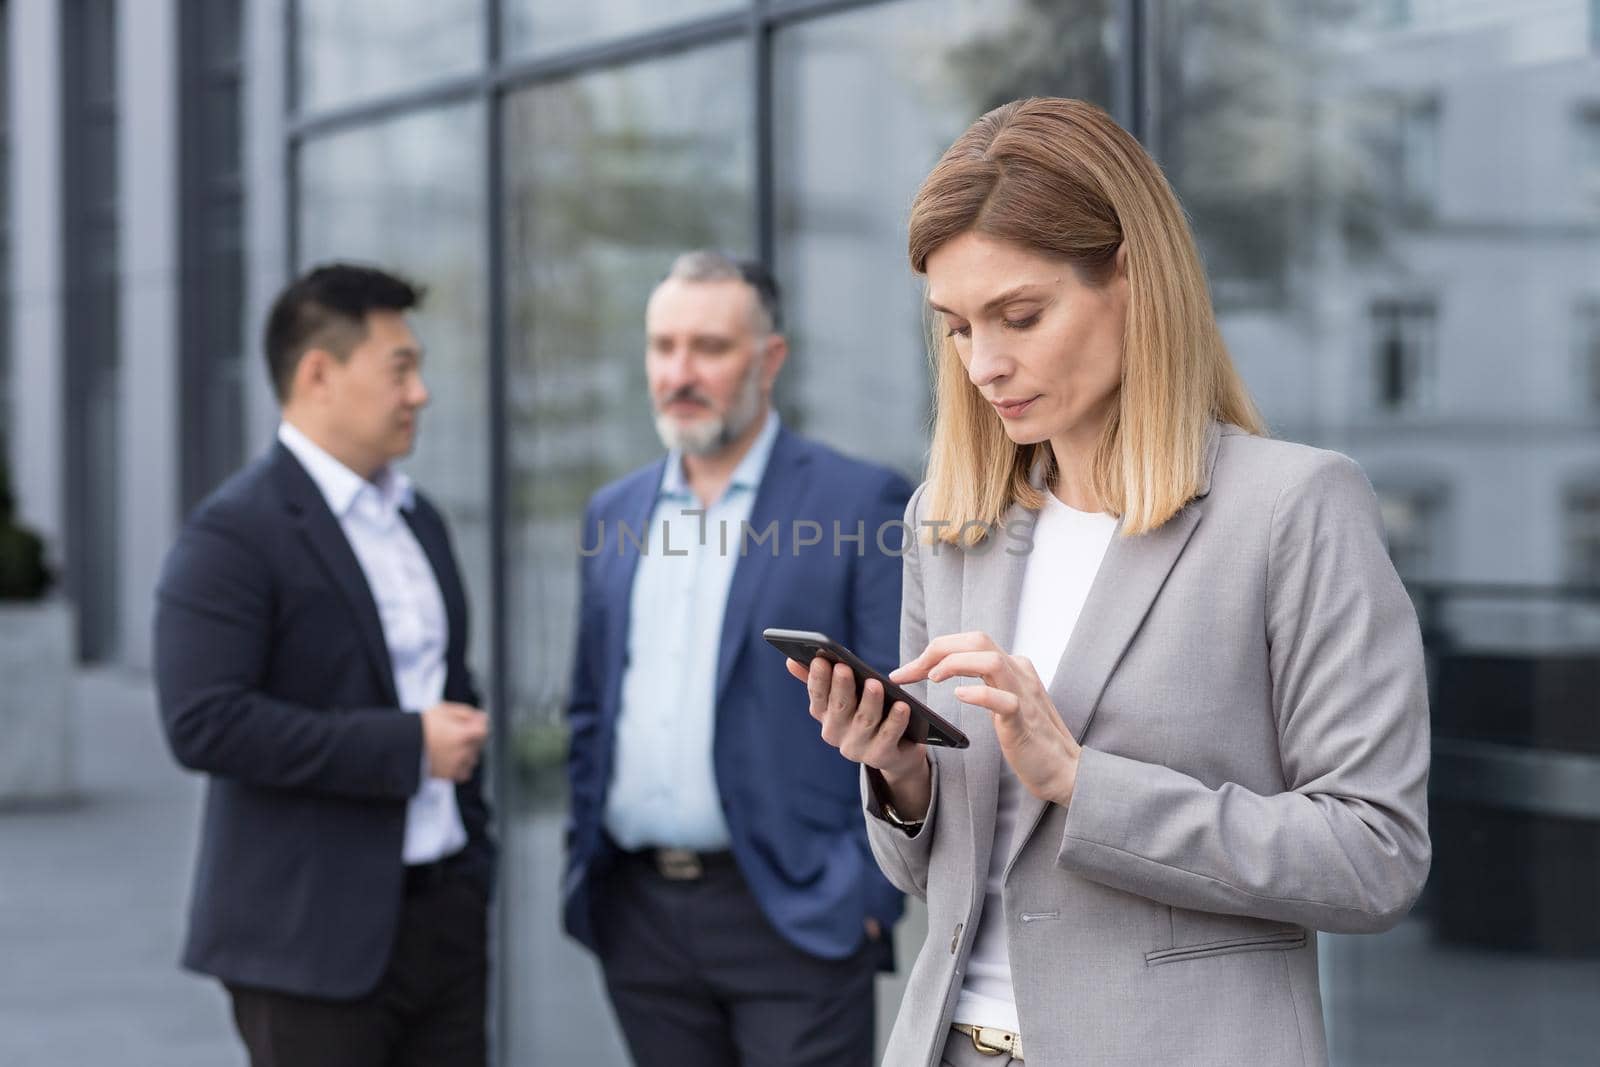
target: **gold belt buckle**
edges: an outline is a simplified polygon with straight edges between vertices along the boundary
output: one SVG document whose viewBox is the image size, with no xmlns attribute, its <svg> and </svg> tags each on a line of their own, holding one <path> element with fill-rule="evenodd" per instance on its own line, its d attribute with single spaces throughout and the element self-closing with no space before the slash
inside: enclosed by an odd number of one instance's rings
<svg viewBox="0 0 1600 1067">
<path fill-rule="evenodd" d="M 659 874 L 666 880 L 677 881 L 698 880 L 704 875 L 704 866 L 699 855 L 692 850 L 677 848 L 659 848 L 654 851 L 655 865 Z"/>
<path fill-rule="evenodd" d="M 970 1037 L 976 1050 L 981 1054 L 989 1056 L 1008 1054 L 1014 1059 L 1020 1060 L 1024 1059 L 1021 1049 L 1020 1035 L 996 1028 L 981 1027 L 968 1024 L 956 1024 L 954 1028 Z"/>
</svg>

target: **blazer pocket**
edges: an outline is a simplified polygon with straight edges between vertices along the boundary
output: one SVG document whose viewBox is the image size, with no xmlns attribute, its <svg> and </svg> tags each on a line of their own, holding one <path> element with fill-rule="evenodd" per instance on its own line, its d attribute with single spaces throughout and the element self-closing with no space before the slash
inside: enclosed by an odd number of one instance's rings
<svg viewBox="0 0 1600 1067">
<path fill-rule="evenodd" d="M 1145 958 L 1149 966 L 1245 952 L 1300 949 L 1306 946 L 1308 933 L 1303 929 L 1294 929 L 1227 939 L 1198 944 L 1180 946 L 1146 953 Z"/>
</svg>

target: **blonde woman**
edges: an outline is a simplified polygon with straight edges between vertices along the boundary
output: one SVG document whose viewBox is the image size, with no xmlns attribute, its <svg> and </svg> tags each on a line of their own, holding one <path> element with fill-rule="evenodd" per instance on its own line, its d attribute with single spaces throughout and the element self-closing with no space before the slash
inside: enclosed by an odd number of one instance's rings
<svg viewBox="0 0 1600 1067">
<path fill-rule="evenodd" d="M 1339 454 L 1269 439 L 1220 339 L 1193 239 L 1171 190 L 1143 148 L 1099 109 L 1079 101 L 1033 98 L 985 114 L 945 154 L 915 197 L 909 251 L 937 321 L 937 409 L 928 479 L 909 503 L 901 640 L 903 665 L 893 676 L 972 737 L 968 751 L 925 749 L 902 738 L 909 711 L 870 681 L 859 701 L 846 668 L 795 664 L 825 739 L 862 765 L 871 846 L 889 879 L 927 901 L 930 931 L 913 969 L 885 1061 L 892 1065 L 1297 1065 L 1326 1063 L 1314 931 L 1375 932 L 1392 926 L 1416 900 L 1431 861 L 1426 822 L 1428 723 L 1419 627 L 1385 551 L 1376 499 L 1358 467 Z"/>
</svg>

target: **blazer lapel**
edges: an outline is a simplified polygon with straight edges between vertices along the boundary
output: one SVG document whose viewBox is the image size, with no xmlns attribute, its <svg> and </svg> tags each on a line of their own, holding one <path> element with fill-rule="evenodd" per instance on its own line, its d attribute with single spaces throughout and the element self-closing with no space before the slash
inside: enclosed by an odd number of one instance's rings
<svg viewBox="0 0 1600 1067">
<path fill-rule="evenodd" d="M 448 645 L 454 652 L 465 629 L 465 603 L 464 592 L 450 552 L 444 526 L 435 516 L 423 512 L 419 502 L 409 509 L 402 509 L 401 514 L 423 551 L 438 584 L 446 610 L 448 625 Z"/>
<path fill-rule="evenodd" d="M 983 631 L 1008 653 L 1013 643 L 1018 604 L 1028 556 L 1012 550 L 1008 539 L 995 535 L 963 555 L 961 631 Z M 998 785 L 1004 759 L 987 710 L 961 704 L 961 727 L 973 741 L 960 760 L 965 769 L 965 784 L 973 833 L 973 868 L 978 874 L 973 892 L 982 895 L 994 842 Z M 1037 514 L 1014 504 L 1002 526 L 1009 532 L 1019 533 L 1024 526 L 1030 533 Z M 940 552 L 956 551 L 950 545 L 940 545 Z M 932 546 L 924 546 L 923 551 L 932 552 Z"/>
<path fill-rule="evenodd" d="M 1203 479 L 1198 497 L 1160 528 L 1132 539 L 1114 535 L 1093 582 L 1071 636 L 1049 684 L 1050 699 L 1075 740 L 1082 744 L 1109 679 L 1143 622 L 1171 570 L 1201 520 L 1220 439 L 1218 427 L 1214 424 L 1208 437 Z M 1048 807 L 1046 801 L 1023 789 L 1007 867 L 1007 873 Z"/>
<path fill-rule="evenodd" d="M 602 527 L 600 544 L 603 557 L 615 564 L 603 581 L 605 585 L 604 594 L 614 609 L 606 612 L 607 628 L 604 644 L 606 659 L 603 676 L 608 680 L 608 689 L 602 704 L 602 714 L 613 718 L 619 709 L 621 682 L 626 667 L 631 613 L 632 590 L 640 559 L 639 542 L 648 545 L 649 527 L 664 474 L 666 460 L 657 461 L 652 475 L 643 480 L 644 489 L 627 502 L 616 520 L 618 526 L 608 533 Z"/>
<path fill-rule="evenodd" d="M 329 578 L 350 608 L 386 703 L 398 706 L 393 669 L 376 604 L 364 573 L 341 527 L 311 477 L 285 447 L 278 443 L 275 447 L 275 463 L 287 507 L 296 520 L 300 531 Z"/>
<path fill-rule="evenodd" d="M 772 522 L 779 525 L 773 549 L 752 543 L 747 553 L 742 531 L 737 549 L 740 553 L 731 582 L 725 608 L 719 648 L 714 706 L 721 708 L 735 666 L 745 646 L 741 639 L 769 572 L 776 563 L 776 554 L 793 534 L 792 522 L 798 503 L 804 499 L 810 472 L 811 452 L 797 446 L 797 440 L 789 431 L 780 428 L 753 503 L 749 523 L 759 537 Z"/>
</svg>

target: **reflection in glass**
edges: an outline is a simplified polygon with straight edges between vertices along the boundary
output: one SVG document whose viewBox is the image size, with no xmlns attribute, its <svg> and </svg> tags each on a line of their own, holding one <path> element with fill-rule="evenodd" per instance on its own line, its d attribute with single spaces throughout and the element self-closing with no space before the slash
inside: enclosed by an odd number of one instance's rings
<svg viewBox="0 0 1600 1067">
<path fill-rule="evenodd" d="M 608 39 L 655 30 L 698 17 L 747 8 L 752 0 L 590 0 L 581 4 L 565 0 L 502 0 L 507 55 L 541 55 L 602 42 Z"/>
<path fill-rule="evenodd" d="M 1575 110 L 1573 132 L 1581 187 L 1590 204 L 1593 213 L 1600 214 L 1600 98 L 1587 100 Z M 1600 6 L 1596 7 L 1595 22 L 1597 42 L 1600 42 Z"/>
<path fill-rule="evenodd" d="M 1588 412 L 1600 412 L 1600 294 L 1585 294 L 1576 301 L 1573 313 L 1573 344 L 1575 372 L 1581 385 L 1576 394 L 1579 404 Z M 1600 288 L 1600 277 L 1595 284 Z"/>
<path fill-rule="evenodd" d="M 1398 300 L 1385 298 L 1374 301 L 1369 311 L 1373 340 L 1374 379 L 1379 408 L 1389 411 L 1414 410 L 1428 405 L 1433 394 L 1436 371 L 1436 346 L 1437 306 L 1430 299 Z"/>
<path fill-rule="evenodd" d="M 505 890 L 518 904 L 510 913 L 507 996 L 510 1003 L 507 1063 L 624 1063 L 624 1055 L 592 962 L 559 928 L 558 881 L 562 857 L 564 705 L 577 616 L 578 528 L 584 502 L 596 488 L 659 453 L 643 375 L 645 301 L 678 251 L 706 245 L 748 255 L 752 244 L 752 124 L 747 47 L 718 47 L 524 91 L 508 100 L 505 116 L 508 274 L 511 561 L 510 672 L 516 745 L 513 811 L 504 812 Z"/>
<path fill-rule="evenodd" d="M 1600 746 L 1592 696 L 1600 687 L 1600 598 L 1590 586 L 1600 566 L 1599 432 L 1572 414 L 1593 391 L 1581 320 L 1600 255 L 1583 151 L 1573 141 L 1598 82 L 1584 36 L 1587 2 L 1356 4 L 1318 0 L 1177 0 L 1158 6 L 1153 146 L 1195 222 L 1227 341 L 1277 433 L 1351 453 L 1377 483 L 1391 551 L 1416 598 L 1428 653 L 1434 727 L 1431 795 L 1434 866 L 1424 901 L 1396 930 L 1378 937 L 1323 937 L 1323 991 L 1334 1063 L 1585 1063 L 1600 1045 L 1600 921 L 1592 902 L 1600 897 Z"/>
<path fill-rule="evenodd" d="M 299 84 L 293 87 L 297 106 L 303 113 L 359 102 L 452 75 L 466 74 L 479 68 L 483 57 L 483 0 L 296 0 L 297 51 Z"/>
<path fill-rule="evenodd" d="M 780 386 L 780 401 L 791 420 L 834 447 L 896 466 L 920 481 L 931 401 L 921 284 L 907 264 L 905 222 L 914 191 L 944 150 L 981 112 L 1027 95 L 1075 95 L 1109 106 L 1113 4 L 1105 0 L 913 0 L 806 23 L 779 34 L 775 51 L 776 215 L 779 277 L 786 290 L 794 354 Z"/>
<path fill-rule="evenodd" d="M 1600 588 L 1600 483 L 1600 478 L 1596 482 L 1569 489 L 1565 503 L 1565 517 L 1566 575 L 1569 581 L 1576 585 Z"/>
<path fill-rule="evenodd" d="M 482 111 L 474 105 L 422 113 L 306 143 L 300 155 L 299 268 L 333 260 L 354 260 L 398 272 L 427 288 L 423 309 L 411 318 L 425 351 L 423 371 L 432 399 L 420 418 L 416 453 L 404 464 L 408 473 L 447 517 L 472 608 L 471 666 L 484 689 L 489 655 L 489 507 L 485 237 Z"/>
</svg>

